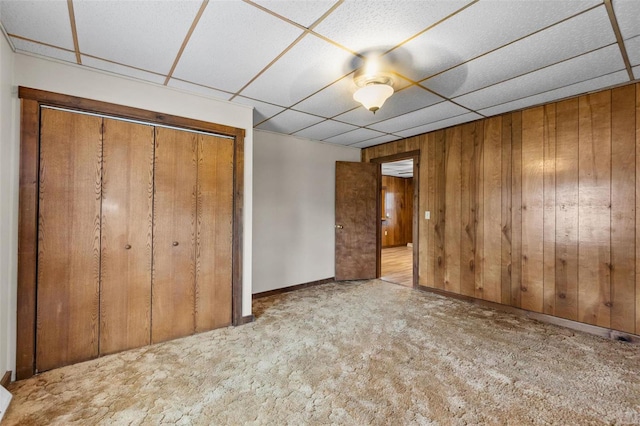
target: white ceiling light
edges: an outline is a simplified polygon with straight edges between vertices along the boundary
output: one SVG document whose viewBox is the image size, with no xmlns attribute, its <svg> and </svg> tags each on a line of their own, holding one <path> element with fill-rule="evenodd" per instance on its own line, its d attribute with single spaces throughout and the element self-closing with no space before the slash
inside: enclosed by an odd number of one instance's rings
<svg viewBox="0 0 640 426">
<path fill-rule="evenodd" d="M 374 113 L 381 108 L 385 101 L 394 93 L 393 84 L 393 80 L 390 72 L 383 70 L 379 58 L 373 57 L 367 59 L 365 66 L 356 72 L 354 76 L 354 82 L 360 88 L 353 94 L 353 99 L 359 102 L 366 108 Z"/>
</svg>

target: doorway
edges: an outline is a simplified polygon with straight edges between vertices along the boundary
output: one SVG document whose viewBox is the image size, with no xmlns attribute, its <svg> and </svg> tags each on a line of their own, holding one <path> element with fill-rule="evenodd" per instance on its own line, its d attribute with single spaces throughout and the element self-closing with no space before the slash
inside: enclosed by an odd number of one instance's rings
<svg viewBox="0 0 640 426">
<path fill-rule="evenodd" d="M 414 205 L 414 200 L 416 192 L 414 170 L 414 157 L 401 160 L 381 163 L 381 216 L 380 242 L 381 276 L 382 280 L 408 287 L 414 287 L 414 234 Z"/>
</svg>

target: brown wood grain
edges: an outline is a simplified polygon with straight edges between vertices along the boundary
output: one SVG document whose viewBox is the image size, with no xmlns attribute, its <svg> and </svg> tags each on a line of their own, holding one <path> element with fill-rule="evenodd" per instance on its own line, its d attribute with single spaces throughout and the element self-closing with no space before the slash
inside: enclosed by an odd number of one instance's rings
<svg viewBox="0 0 640 426">
<path fill-rule="evenodd" d="M 611 276 L 610 272 L 611 208 L 611 90 L 579 97 L 579 239 L 578 266 L 579 279 L 578 300 L 578 319 L 583 322 L 609 328 L 611 320 Z"/>
<path fill-rule="evenodd" d="M 103 128 L 102 230 L 101 247 L 100 324 L 100 354 L 103 355 L 150 344 L 151 320 L 151 268 L 153 193 L 154 131 L 152 126 L 105 118 Z"/>
<path fill-rule="evenodd" d="M 41 127 L 39 199 L 37 320 L 36 343 L 36 368 L 38 372 L 90 359 L 98 356 L 100 253 L 101 133 L 102 118 L 98 117 L 43 108 Z"/>
<path fill-rule="evenodd" d="M 611 238 L 611 328 L 632 333 L 635 333 L 635 290 L 636 224 L 635 220 L 636 196 L 636 141 L 634 135 L 635 131 L 636 99 L 635 86 L 630 85 L 612 89 L 611 100 Z"/>
<path fill-rule="evenodd" d="M 485 215 L 484 194 L 484 160 L 485 156 L 484 143 L 484 122 L 478 121 L 471 124 L 473 129 L 471 134 L 474 140 L 474 154 L 472 160 L 472 167 L 471 204 L 474 215 L 474 221 L 476 229 L 476 234 L 474 250 L 475 296 L 477 298 L 484 299 L 484 271 L 485 267 L 484 232 Z"/>
<path fill-rule="evenodd" d="M 383 193 L 386 199 L 383 204 L 385 208 L 383 215 L 384 221 L 382 221 L 382 248 L 404 245 L 412 241 L 412 224 L 413 216 L 412 203 L 413 191 L 412 178 L 402 178 L 391 176 L 382 176 L 382 181 Z"/>
<path fill-rule="evenodd" d="M 336 166 L 336 182 L 335 217 L 336 222 L 335 237 L 335 277 L 337 281 L 347 280 L 376 278 L 377 272 L 377 243 L 378 239 L 377 231 L 380 218 L 378 198 L 379 188 L 379 164 L 371 163 L 356 163 L 337 161 Z"/>
<path fill-rule="evenodd" d="M 243 258 L 244 236 L 244 134 L 240 134 L 235 136 L 234 147 L 234 166 L 233 189 L 234 193 L 233 202 L 233 261 L 232 294 L 232 319 L 234 325 L 240 325 L 245 323 L 247 316 L 243 316 L 242 310 L 243 288 Z"/>
<path fill-rule="evenodd" d="M 199 332 L 229 325 L 232 320 L 232 248 L 233 196 L 233 160 L 234 148 L 233 140 L 206 135 L 199 135 L 198 146 L 197 230 L 196 247 L 196 305 L 195 330 Z"/>
<path fill-rule="evenodd" d="M 436 188 L 432 218 L 434 222 L 434 287 L 443 289 L 446 265 L 445 243 L 446 233 L 446 191 L 444 190 L 446 183 L 446 135 L 444 131 L 436 132 L 434 152 L 434 184 Z"/>
<path fill-rule="evenodd" d="M 165 128 L 156 128 L 155 141 L 154 231 L 153 236 L 152 313 L 152 342 L 155 343 L 192 334 L 195 330 L 195 260 L 196 218 L 197 146 L 198 134 Z"/>
<path fill-rule="evenodd" d="M 424 211 L 428 211 L 430 215 L 430 219 L 424 219 L 424 226 L 421 227 L 421 234 L 426 235 L 420 247 L 421 256 L 419 260 L 420 266 L 420 272 L 419 285 L 435 287 L 435 271 L 434 267 L 435 251 L 434 206 L 435 202 L 435 158 L 436 132 L 427 135 L 423 143 L 422 150 L 427 156 L 421 159 L 421 176 L 424 176 L 424 185 L 421 181 L 421 202 L 425 204 Z M 422 210 L 419 215 L 422 221 Z M 422 195 L 426 193 L 424 197 Z"/>
<path fill-rule="evenodd" d="M 475 296 L 475 253 L 477 229 L 475 213 L 472 196 L 474 184 L 473 161 L 475 149 L 474 124 L 467 124 L 462 126 L 461 157 L 461 221 L 460 238 L 461 276 L 460 293 L 467 296 Z"/>
<path fill-rule="evenodd" d="M 18 265 L 16 359 L 16 379 L 21 380 L 31 377 L 35 372 L 35 330 L 37 281 L 36 276 L 37 255 L 38 189 L 39 149 L 39 106 L 37 102 L 32 100 L 22 100 L 21 105 L 19 203 L 18 234 Z"/>
<path fill-rule="evenodd" d="M 512 231 L 512 152 L 511 137 L 512 133 L 511 122 L 511 114 L 506 114 L 501 117 L 502 130 L 501 128 L 501 158 L 502 162 L 501 169 L 501 273 L 501 303 L 510 305 L 511 297 Z"/>
<path fill-rule="evenodd" d="M 444 283 L 444 290 L 459 293 L 461 276 L 460 240 L 461 228 L 461 163 L 462 133 L 460 127 L 453 127 L 445 130 L 445 162 L 444 167 L 445 171 L 444 194 L 445 203 L 444 256 L 445 260 Z"/>
<path fill-rule="evenodd" d="M 557 121 L 556 162 L 561 167 L 556 167 L 556 276 L 556 294 L 555 315 L 576 321 L 578 317 L 578 155 L 579 115 L 579 103 L 577 98 L 557 103 L 556 113 Z"/>
<path fill-rule="evenodd" d="M 485 121 L 484 130 L 484 188 L 483 201 L 485 218 L 484 223 L 484 286 L 483 299 L 500 303 L 502 290 L 501 282 L 502 274 L 502 190 L 501 186 L 502 174 L 502 145 L 502 126 L 501 117 L 495 117 Z"/>
<path fill-rule="evenodd" d="M 544 105 L 543 132 L 543 199 L 543 262 L 544 266 L 543 281 L 543 313 L 554 315 L 555 311 L 556 289 L 555 276 L 556 257 L 555 254 L 556 240 L 555 242 L 556 226 L 555 196 L 556 188 L 555 176 L 556 170 L 556 104 Z"/>
<path fill-rule="evenodd" d="M 523 111 L 522 118 L 522 240 L 522 281 L 521 308 L 537 312 L 543 312 L 544 266 L 543 238 L 544 200 L 544 144 L 544 106 Z"/>
<path fill-rule="evenodd" d="M 511 114 L 512 122 L 512 211 L 512 238 L 511 289 L 511 305 L 515 307 L 521 307 L 522 267 L 522 166 L 522 112 L 516 112 Z"/>
</svg>

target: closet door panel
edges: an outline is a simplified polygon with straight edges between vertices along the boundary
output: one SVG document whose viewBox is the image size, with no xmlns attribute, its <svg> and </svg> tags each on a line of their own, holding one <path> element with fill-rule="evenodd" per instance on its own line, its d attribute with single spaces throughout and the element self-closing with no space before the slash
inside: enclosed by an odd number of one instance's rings
<svg viewBox="0 0 640 426">
<path fill-rule="evenodd" d="M 198 134 L 166 128 L 156 128 L 155 159 L 153 262 L 152 301 L 152 342 L 159 342 L 192 334 L 195 329 L 195 238 L 196 220 L 197 144 Z"/>
<path fill-rule="evenodd" d="M 94 358 L 98 355 L 99 282 L 101 153 L 101 132 L 102 118 L 50 109 L 41 109 L 41 130 L 39 198 L 37 311 L 36 342 L 36 368 L 38 372 Z"/>
<path fill-rule="evenodd" d="M 152 126 L 104 118 L 103 132 L 102 231 L 101 258 L 100 337 L 100 354 L 107 354 L 150 344 L 152 215 L 153 209 L 153 174 L 154 130 Z"/>
<path fill-rule="evenodd" d="M 233 140 L 207 135 L 199 135 L 198 164 L 198 191 L 196 265 L 196 331 L 199 332 L 229 325 L 231 321 L 232 293 L 232 233 L 233 201 Z"/>
</svg>

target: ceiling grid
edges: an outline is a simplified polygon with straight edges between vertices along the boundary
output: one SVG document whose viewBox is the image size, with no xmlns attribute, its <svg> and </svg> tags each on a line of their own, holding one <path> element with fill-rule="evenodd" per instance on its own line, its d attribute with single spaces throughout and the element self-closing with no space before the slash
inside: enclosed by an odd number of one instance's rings
<svg viewBox="0 0 640 426">
<path fill-rule="evenodd" d="M 308 0 L 303 3 L 290 0 L 235 0 L 225 1 L 191 0 L 130 2 L 71 0 L 0 0 L 0 24 L 11 45 L 19 52 L 48 57 L 212 97 L 254 106 L 254 128 L 359 148 L 371 146 L 470 121 L 623 84 L 640 78 L 640 2 L 636 0 L 546 0 L 510 2 L 499 0 L 395 0 Z M 380 55 L 393 65 L 395 93 L 374 116 L 351 97 L 356 89 L 352 75 L 371 54 Z"/>
</svg>

